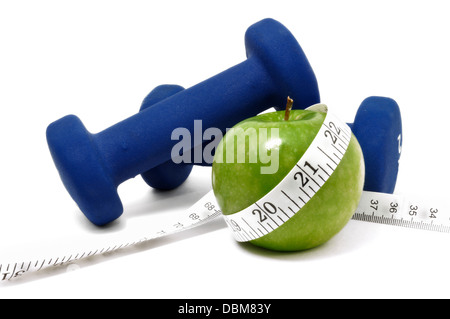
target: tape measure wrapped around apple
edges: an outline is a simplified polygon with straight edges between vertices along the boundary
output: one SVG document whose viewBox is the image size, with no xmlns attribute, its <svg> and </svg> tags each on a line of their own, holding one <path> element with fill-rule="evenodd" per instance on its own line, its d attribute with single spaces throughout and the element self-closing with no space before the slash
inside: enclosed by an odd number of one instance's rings
<svg viewBox="0 0 450 319">
<path fill-rule="evenodd" d="M 306 110 L 291 110 L 292 102 L 288 100 L 288 105 L 285 112 L 281 111 L 263 114 L 250 118 L 239 123 L 227 132 L 217 148 L 212 168 L 212 183 L 215 196 L 227 223 L 238 241 L 248 241 L 258 246 L 279 251 L 293 251 L 309 249 L 325 243 L 342 229 L 351 218 L 357 208 L 363 191 L 365 171 L 363 154 L 360 145 L 348 126 L 331 114 L 327 113 L 327 108 L 324 104 L 315 105 Z"/>
</svg>

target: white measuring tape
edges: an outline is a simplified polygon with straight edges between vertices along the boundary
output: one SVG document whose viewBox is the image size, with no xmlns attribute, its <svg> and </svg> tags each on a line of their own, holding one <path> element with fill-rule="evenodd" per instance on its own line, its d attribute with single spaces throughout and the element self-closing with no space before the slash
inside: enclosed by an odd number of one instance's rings
<svg viewBox="0 0 450 319">
<path fill-rule="evenodd" d="M 39 251 L 41 244 L 37 241 L 31 244 L 37 246 L 29 247 L 28 256 L 13 257 L 9 258 L 14 260 L 5 260 L 5 251 L 0 256 L 0 282 L 11 280 L 15 278 L 21 277 L 26 273 L 34 272 L 54 267 L 77 262 L 98 255 L 109 253 L 141 244 L 156 239 L 182 232 L 215 220 L 221 213 L 215 200 L 214 193 L 211 191 L 203 197 L 188 209 L 184 211 L 178 212 L 172 215 L 156 227 L 152 227 L 152 218 L 148 219 L 148 228 L 156 230 L 145 232 L 144 236 L 136 234 L 132 230 L 140 230 L 146 226 L 144 225 L 138 228 L 132 227 L 116 236 L 111 236 L 106 233 L 104 238 L 97 238 L 97 236 L 88 236 L 95 244 L 76 243 L 72 244 L 77 238 L 61 238 L 58 246 L 48 242 L 42 243 L 43 247 L 49 244 L 50 248 L 44 247 L 46 251 L 52 250 L 53 254 L 44 255 L 43 253 L 35 252 L 35 250 Z M 60 246 L 70 246 L 78 247 L 79 250 L 71 248 L 60 248 Z M 19 250 L 25 250 L 20 245 Z M 36 258 L 36 254 L 41 254 L 37 257 Z"/>
<path fill-rule="evenodd" d="M 173 216 L 163 225 L 159 225 L 158 230 L 150 233 L 146 237 L 134 238 L 135 234 L 126 233 L 114 243 L 81 251 L 69 251 L 65 254 L 3 263 L 0 259 L 0 282 L 20 277 L 28 272 L 34 272 L 51 267 L 74 263 L 86 258 L 119 250 L 158 238 L 167 236 L 200 226 L 222 215 L 237 241 L 249 241 L 264 236 L 283 224 L 296 214 L 320 188 L 336 168 L 344 155 L 350 141 L 351 135 L 350 127 L 328 112 L 326 117 L 315 139 L 303 156 L 288 175 L 269 193 L 251 206 L 233 215 L 223 216 L 212 190 L 188 209 Z M 408 200 L 404 196 L 363 191 L 360 203 L 352 219 L 391 225 L 450 233 L 450 210 L 446 207 Z"/>
</svg>

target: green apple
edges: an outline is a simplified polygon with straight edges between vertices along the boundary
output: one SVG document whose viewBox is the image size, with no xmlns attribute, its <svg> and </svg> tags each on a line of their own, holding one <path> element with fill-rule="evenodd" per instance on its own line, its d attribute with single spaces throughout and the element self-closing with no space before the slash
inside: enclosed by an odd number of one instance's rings
<svg viewBox="0 0 450 319">
<path fill-rule="evenodd" d="M 215 196 L 224 215 L 234 214 L 250 206 L 269 192 L 281 181 L 301 158 L 317 134 L 325 118 L 325 113 L 306 110 L 288 110 L 262 114 L 240 122 L 226 133 L 217 148 L 212 167 L 212 183 Z M 255 245 L 276 251 L 297 251 L 313 248 L 326 242 L 344 227 L 357 209 L 363 189 L 365 169 L 363 155 L 358 141 L 352 133 L 348 148 L 337 168 L 315 195 L 293 217 L 270 233 L 250 242 Z M 258 133 L 278 128 L 277 133 L 264 138 L 253 139 L 249 132 Z M 236 153 L 243 149 L 245 150 L 245 161 L 237 160 Z M 269 164 L 272 169 L 271 173 L 262 173 L 263 168 L 269 168 Z M 261 150 L 267 151 L 266 157 L 261 156 Z M 270 164 L 267 160 L 268 155 L 273 156 Z"/>
</svg>

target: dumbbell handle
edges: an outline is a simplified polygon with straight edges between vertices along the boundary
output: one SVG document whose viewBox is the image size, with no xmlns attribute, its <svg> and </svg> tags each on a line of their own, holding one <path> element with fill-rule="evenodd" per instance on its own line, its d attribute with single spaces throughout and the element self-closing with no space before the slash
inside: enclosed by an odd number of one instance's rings
<svg viewBox="0 0 450 319">
<path fill-rule="evenodd" d="M 95 135 L 94 140 L 105 163 L 114 179 L 115 183 L 119 184 L 170 159 L 171 150 L 177 141 L 171 139 L 173 128 L 183 127 L 193 132 L 194 128 L 194 119 L 202 119 L 203 127 L 217 127 L 223 131 L 228 127 L 232 127 L 238 119 L 250 117 L 268 108 L 271 102 L 268 94 L 271 90 L 272 83 L 261 83 L 261 79 L 269 79 L 256 57 L 251 57 L 245 61 L 213 77 L 190 88 L 180 92 L 129 118 Z M 246 85 L 241 85 L 244 76 Z M 226 87 L 226 92 L 222 91 Z"/>
</svg>

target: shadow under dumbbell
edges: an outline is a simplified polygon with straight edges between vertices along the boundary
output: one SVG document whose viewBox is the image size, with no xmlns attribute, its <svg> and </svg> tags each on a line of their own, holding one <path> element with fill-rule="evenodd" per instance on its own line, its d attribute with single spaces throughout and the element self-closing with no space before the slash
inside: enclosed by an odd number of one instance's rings
<svg viewBox="0 0 450 319">
<path fill-rule="evenodd" d="M 150 214 L 166 214 L 172 211 L 187 209 L 198 201 L 202 197 L 211 190 L 210 181 L 210 174 L 198 174 L 197 172 L 202 170 L 206 173 L 211 171 L 211 168 L 195 166 L 196 173 L 191 176 L 185 183 L 173 190 L 161 190 L 149 188 L 142 198 L 134 201 L 135 202 L 128 202 L 125 209 L 126 215 L 123 216 L 124 219 L 133 218 L 143 216 Z M 142 187 L 142 182 L 140 186 Z"/>
</svg>

